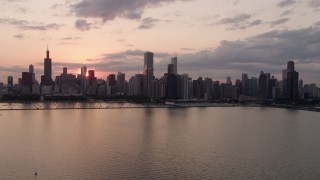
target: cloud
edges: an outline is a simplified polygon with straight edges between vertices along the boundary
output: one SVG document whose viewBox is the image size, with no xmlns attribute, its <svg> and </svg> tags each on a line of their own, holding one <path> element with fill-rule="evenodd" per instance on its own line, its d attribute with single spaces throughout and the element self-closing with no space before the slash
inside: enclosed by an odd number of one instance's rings
<svg viewBox="0 0 320 180">
<path fill-rule="evenodd" d="M 283 24 L 289 21 L 291 19 L 287 18 L 282 18 L 271 22 L 270 25 L 271 23 L 271 27 Z"/>
<path fill-rule="evenodd" d="M 312 78 L 320 71 L 315 67 L 320 66 L 320 51 L 318 50 L 320 46 L 320 27 L 310 27 L 294 30 L 277 30 L 268 32 L 242 40 L 232 41 L 221 41 L 220 45 L 214 50 L 210 49 L 202 50 L 185 54 L 179 55 L 179 73 L 187 73 L 194 77 L 198 76 L 202 76 L 212 72 L 216 72 L 215 78 L 224 78 L 229 75 L 239 78 L 242 72 L 250 73 L 249 74 L 257 77 L 261 70 L 272 73 L 280 78 L 281 71 L 286 67 L 286 63 L 291 59 L 291 54 L 294 53 L 296 64 L 296 69 L 301 73 L 301 77 L 306 80 L 315 82 L 320 80 Z M 137 69 L 137 64 L 143 66 L 143 56 L 144 50 L 129 50 L 127 51 L 110 54 L 105 54 L 100 69 L 106 68 L 109 71 L 133 71 Z M 155 69 L 157 72 L 157 76 L 162 75 L 166 70 L 167 65 L 172 57 L 176 55 L 168 53 L 163 53 L 154 52 L 157 59 L 155 62 Z M 112 67 L 107 67 L 105 63 L 111 61 Z M 93 66 L 97 69 L 100 65 L 98 63 Z"/>
<path fill-rule="evenodd" d="M 297 2 L 294 0 L 284 0 L 278 3 L 278 7 L 282 7 L 280 8 L 290 6 L 295 4 Z"/>
<path fill-rule="evenodd" d="M 19 66 L 4 67 L 0 66 L 0 71 L 5 72 L 15 73 L 19 73 L 21 74 L 23 72 L 27 71 L 27 68 L 26 68 Z"/>
<path fill-rule="evenodd" d="M 229 18 L 224 18 L 217 22 L 216 24 L 234 24 L 243 22 L 251 18 L 251 16 L 252 15 L 243 13 Z"/>
<path fill-rule="evenodd" d="M 117 53 L 112 53 L 104 54 L 104 60 L 115 59 L 120 60 L 120 59 L 124 60 L 128 59 L 137 58 L 141 59 L 141 58 L 147 50 L 143 50 L 138 49 L 134 50 L 129 50 Z M 169 53 L 158 53 L 160 52 L 154 54 L 155 59 L 156 58 L 161 58 L 166 57 L 170 55 Z"/>
<path fill-rule="evenodd" d="M 195 78 L 201 76 L 205 76 L 212 77 L 217 80 L 222 79 L 230 75 L 234 78 L 240 78 L 242 73 L 247 73 L 251 76 L 257 77 L 261 70 L 271 73 L 281 79 L 281 72 L 286 66 L 287 61 L 291 59 L 291 54 L 294 53 L 296 68 L 302 78 L 307 82 L 311 82 L 320 83 L 318 78 L 320 63 L 320 27 L 312 26 L 312 27 L 290 30 L 277 30 L 271 31 L 241 40 L 231 41 L 221 41 L 219 46 L 215 49 L 208 49 L 196 51 L 189 51 L 178 56 L 179 65 L 178 68 L 179 73 L 186 73 Z M 109 53 L 103 54 L 99 57 L 93 57 L 86 66 L 90 69 L 94 69 L 105 77 L 107 73 L 114 73 L 120 71 L 125 72 L 128 77 L 138 72 L 138 65 L 140 68 L 140 74 L 143 66 L 143 55 L 147 50 L 135 49 L 133 50 L 128 50 L 116 53 Z M 155 58 L 155 74 L 157 78 L 165 73 L 170 60 L 175 54 L 163 52 L 154 52 Z M 77 70 L 84 64 L 80 63 L 66 63 L 62 60 L 53 60 L 54 72 L 60 74 L 62 67 L 66 66 L 71 70 Z M 17 67 L 13 69 L 0 67 L 0 71 L 12 72 L 10 71 L 20 72 L 24 71 L 28 68 Z M 38 68 L 43 66 L 43 62 L 36 64 Z"/>
<path fill-rule="evenodd" d="M 194 51 L 196 49 L 192 48 L 181 48 L 181 50 L 186 51 Z"/>
<path fill-rule="evenodd" d="M 23 34 L 15 34 L 17 35 L 13 35 L 13 37 L 19 39 L 19 40 L 23 40 L 27 38 L 27 36 Z"/>
<path fill-rule="evenodd" d="M 231 31 L 238 30 L 244 30 L 252 27 L 257 26 L 263 23 L 263 21 L 259 19 L 251 20 L 252 15 L 244 13 L 240 14 L 239 14 L 232 17 L 226 18 L 224 18 L 213 24 L 210 25 L 227 25 L 229 26 L 225 29 Z"/>
<path fill-rule="evenodd" d="M 156 24 L 154 23 L 161 21 L 158 19 L 154 19 L 150 17 L 146 18 L 143 19 L 141 25 L 137 28 L 140 29 L 150 29 Z"/>
<path fill-rule="evenodd" d="M 283 14 L 282 12 L 280 16 L 283 16 L 281 17 L 285 16 L 293 14 L 294 13 L 290 10 L 286 10 L 288 11 L 284 11 Z"/>
<path fill-rule="evenodd" d="M 189 0 L 81 0 L 74 3 L 71 7 L 71 11 L 75 13 L 76 16 L 86 18 L 90 17 L 95 18 L 101 18 L 104 22 L 112 20 L 116 18 L 137 19 L 141 19 L 143 13 L 146 8 L 154 7 L 162 5 L 164 3 L 168 3 L 178 1 L 191 1 Z"/>
<path fill-rule="evenodd" d="M 85 19 L 78 19 L 77 21 L 76 19 L 75 26 L 76 28 L 81 31 L 87 31 L 91 29 L 91 25 L 93 24 L 87 22 Z"/>
<path fill-rule="evenodd" d="M 310 0 L 309 5 L 310 7 L 315 8 L 319 8 L 320 6 L 320 0 Z"/>
<path fill-rule="evenodd" d="M 81 38 L 82 37 L 73 36 L 75 37 L 71 36 L 66 37 L 60 39 L 62 40 L 65 41 L 80 40 Z"/>
<path fill-rule="evenodd" d="M 62 24 L 57 24 L 55 23 L 47 24 L 40 22 L 32 22 L 24 20 L 20 20 L 13 18 L 0 18 L 0 24 L 7 24 L 23 30 L 36 30 L 41 31 L 54 30 L 58 30 L 63 26 L 65 26 Z"/>
</svg>

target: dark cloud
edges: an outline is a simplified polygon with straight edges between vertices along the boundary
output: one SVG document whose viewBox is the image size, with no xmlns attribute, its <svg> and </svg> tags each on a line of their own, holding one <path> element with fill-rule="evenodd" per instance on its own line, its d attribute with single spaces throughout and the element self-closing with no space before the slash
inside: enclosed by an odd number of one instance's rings
<svg viewBox="0 0 320 180">
<path fill-rule="evenodd" d="M 287 61 L 291 59 L 292 52 L 295 56 L 296 68 L 302 78 L 308 82 L 314 82 L 319 83 L 319 74 L 320 56 L 320 26 L 311 27 L 293 30 L 275 30 L 251 37 L 243 40 L 229 41 L 222 41 L 216 49 L 210 49 L 194 52 L 190 51 L 189 53 L 178 56 L 179 61 L 179 65 L 178 69 L 179 73 L 188 73 L 191 77 L 204 76 L 208 76 L 217 79 L 223 79 L 230 74 L 234 78 L 241 78 L 241 73 L 245 72 L 252 76 L 257 76 L 261 70 L 280 76 L 281 72 L 286 66 Z M 138 72 L 138 65 L 142 71 L 143 61 L 143 55 L 146 50 L 135 49 L 137 50 L 129 50 L 121 52 L 104 54 L 99 58 L 92 58 L 95 60 L 86 66 L 90 69 L 94 69 L 100 72 L 114 72 L 121 71 L 126 72 L 127 77 Z M 155 70 L 157 78 L 165 72 L 166 72 L 167 64 L 170 63 L 170 58 L 175 56 L 175 54 L 160 52 L 155 52 Z M 71 69 L 78 69 L 84 64 L 80 63 L 64 63 L 63 60 L 53 60 L 53 66 L 56 72 L 61 73 L 62 67 L 66 66 Z M 28 68 L 14 67 L 8 68 L 0 67 L 0 71 L 13 72 L 19 72 L 26 71 Z M 38 63 L 37 66 L 42 67 L 43 63 Z"/>
<path fill-rule="evenodd" d="M 280 16 L 287 16 L 292 14 L 294 13 L 290 10 L 286 10 L 288 11 L 284 11 L 283 14 L 282 12 Z"/>
<path fill-rule="evenodd" d="M 194 51 L 196 49 L 192 48 L 181 48 L 181 50 L 186 51 Z"/>
<path fill-rule="evenodd" d="M 282 1 L 278 3 L 278 7 L 285 7 L 290 6 L 295 4 L 297 2 L 294 0 L 282 0 Z"/>
<path fill-rule="evenodd" d="M 243 30 L 259 25 L 263 23 L 263 21 L 259 19 L 254 20 L 250 20 L 252 16 L 252 15 L 244 13 L 231 17 L 227 18 L 224 18 L 213 24 L 211 25 L 227 25 L 229 26 L 225 29 L 228 30 Z"/>
<path fill-rule="evenodd" d="M 17 73 L 21 73 L 27 70 L 28 69 L 20 66 L 5 67 L 1 67 L 0 65 L 0 71 L 4 72 Z"/>
<path fill-rule="evenodd" d="M 75 13 L 75 15 L 79 17 L 83 17 L 88 18 L 86 17 L 100 18 L 104 21 L 114 20 L 116 18 L 139 19 L 140 19 L 145 9 L 151 7 L 159 6 L 164 3 L 168 3 L 178 1 L 191 1 L 189 0 L 80 0 L 71 6 L 71 10 Z"/>
<path fill-rule="evenodd" d="M 314 64 L 320 65 L 320 52 L 317 47 L 320 47 L 320 27 L 311 27 L 307 28 L 295 30 L 272 31 L 243 40 L 233 41 L 222 41 L 219 47 L 215 51 L 207 50 L 201 51 L 194 54 L 183 55 L 179 58 L 183 60 L 178 64 L 186 69 L 196 69 L 203 73 L 211 70 L 219 70 L 223 69 L 227 71 L 234 71 L 247 72 L 250 74 L 256 74 L 258 71 L 263 70 L 276 74 L 280 74 L 287 61 L 291 59 L 291 54 L 294 53 L 298 70 L 299 72 L 299 67 L 305 65 L 309 67 L 315 67 Z M 312 73 L 313 69 L 304 69 L 303 74 Z M 303 77 L 307 79 L 309 77 Z"/>
<path fill-rule="evenodd" d="M 129 50 L 117 53 L 115 53 L 105 54 L 104 57 L 105 60 L 116 59 L 120 59 L 124 60 L 128 59 L 137 58 L 141 59 L 141 58 L 146 51 L 147 50 L 143 50 L 137 49 L 135 50 Z M 170 55 L 169 53 L 155 53 L 155 58 L 161 58 L 166 57 Z"/>
<path fill-rule="evenodd" d="M 60 39 L 62 40 L 65 41 L 80 40 L 81 38 L 82 37 L 73 36 L 75 37 L 71 36 L 66 37 Z"/>
<path fill-rule="evenodd" d="M 179 55 L 179 73 L 187 73 L 194 76 L 202 76 L 212 72 L 219 72 L 218 76 L 222 76 L 226 77 L 228 74 L 239 78 L 242 72 L 246 72 L 256 77 L 261 70 L 280 76 L 281 72 L 288 60 L 290 60 L 293 52 L 295 58 L 297 70 L 301 72 L 301 77 L 306 80 L 315 81 L 319 80 L 311 79 L 311 75 L 313 76 L 317 73 L 315 64 L 320 65 L 320 27 L 311 27 L 295 30 L 280 30 L 272 31 L 248 38 L 244 40 L 230 41 L 221 41 L 219 47 L 214 50 L 209 49 L 187 54 Z M 111 71 L 128 71 L 135 70 L 137 65 L 143 66 L 143 56 L 144 50 L 129 50 L 123 52 L 111 54 L 106 54 L 104 59 L 100 62 L 102 65 L 101 70 L 104 68 Z M 155 52 L 155 56 L 159 60 L 155 62 L 155 68 L 158 76 L 162 74 L 166 71 L 167 64 L 170 63 L 170 58 L 176 55 L 168 53 L 161 53 Z M 113 62 L 112 67 L 107 67 L 105 62 Z M 100 67 L 99 62 L 93 66 Z"/>
<path fill-rule="evenodd" d="M 19 40 L 23 40 L 27 38 L 27 36 L 23 34 L 15 34 L 17 35 L 13 35 L 13 37 L 19 39 Z"/>
<path fill-rule="evenodd" d="M 154 19 L 150 17 L 146 18 L 143 19 L 141 25 L 137 28 L 140 29 L 151 29 L 155 24 L 156 23 L 160 21 L 159 19 Z"/>
<path fill-rule="evenodd" d="M 289 18 L 283 18 L 273 21 L 270 23 L 272 27 L 275 26 L 279 25 L 284 24 L 290 20 Z"/>
<path fill-rule="evenodd" d="M 320 6 L 320 0 L 310 0 L 309 5 L 310 7 L 315 8 L 319 8 Z"/>
<path fill-rule="evenodd" d="M 240 14 L 229 18 L 224 18 L 217 22 L 216 24 L 234 24 L 243 22 L 251 18 L 251 16 L 252 15 L 248 14 L 242 13 L 244 14 Z"/>
<path fill-rule="evenodd" d="M 233 3 L 233 5 L 235 5 L 239 4 L 240 0 L 235 0 Z"/>
<path fill-rule="evenodd" d="M 6 24 L 11 25 L 20 29 L 25 30 L 36 30 L 41 31 L 54 30 L 58 30 L 63 26 L 65 25 L 61 24 L 57 24 L 55 23 L 47 24 L 40 22 L 33 22 L 24 20 L 20 20 L 12 18 L 0 18 L 0 24 Z"/>
<path fill-rule="evenodd" d="M 81 31 L 87 31 L 91 29 L 92 24 L 87 22 L 87 20 L 83 19 L 78 19 L 77 21 L 76 19 L 75 26 L 76 28 Z"/>
</svg>

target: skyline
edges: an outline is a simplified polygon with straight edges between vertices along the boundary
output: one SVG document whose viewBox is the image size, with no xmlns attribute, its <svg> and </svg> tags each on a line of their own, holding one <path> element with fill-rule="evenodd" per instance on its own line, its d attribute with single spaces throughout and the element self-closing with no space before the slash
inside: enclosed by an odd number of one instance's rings
<svg viewBox="0 0 320 180">
<path fill-rule="evenodd" d="M 293 55 L 297 68 L 305 82 L 320 84 L 319 76 L 320 44 L 320 23 L 316 18 L 319 13 L 320 2 L 316 0 L 302 2 L 293 0 L 258 2 L 252 0 L 242 1 L 227 1 L 223 2 L 203 0 L 177 1 L 172 0 L 148 1 L 124 1 L 104 0 L 56 1 L 36 2 L 35 0 L 19 1 L 2 0 L 0 17 L 1 31 L 1 49 L 0 81 L 5 82 L 8 75 L 12 75 L 15 79 L 22 75 L 18 72 L 26 71 L 29 64 L 33 64 L 37 74 L 43 74 L 43 55 L 38 47 L 45 47 L 48 43 L 51 48 L 53 64 L 53 76 L 60 74 L 64 66 L 68 67 L 72 73 L 79 73 L 81 66 L 85 64 L 90 69 L 96 70 L 97 76 L 103 79 L 109 74 L 120 71 L 126 73 L 128 78 L 137 73 L 139 65 L 141 73 L 143 66 L 142 54 L 146 51 L 152 51 L 155 55 L 154 76 L 159 76 L 164 73 L 172 57 L 178 56 L 179 62 L 179 73 L 187 73 L 194 78 L 199 76 L 212 78 L 223 82 L 227 76 L 231 76 L 233 81 L 243 73 L 247 73 L 251 77 L 256 77 L 261 70 L 272 73 L 279 79 L 284 65 Z M 114 5 L 110 10 L 110 3 Z"/>
</svg>

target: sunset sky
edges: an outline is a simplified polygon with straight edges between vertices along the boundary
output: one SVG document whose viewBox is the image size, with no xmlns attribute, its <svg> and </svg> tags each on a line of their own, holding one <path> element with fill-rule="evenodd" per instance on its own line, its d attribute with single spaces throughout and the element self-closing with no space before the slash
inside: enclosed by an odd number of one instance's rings
<svg viewBox="0 0 320 180">
<path fill-rule="evenodd" d="M 281 72 L 286 66 L 287 61 L 292 59 L 292 53 L 296 64 L 296 69 L 305 83 L 313 83 L 320 84 L 320 0 L 270 0 L 266 1 L 254 0 L 109 0 L 0 0 L 0 63 L 0 81 L 5 82 L 8 75 L 14 76 L 16 82 L 22 71 L 27 71 L 30 63 L 35 66 L 37 77 L 43 74 L 43 60 L 48 43 L 53 63 L 54 75 L 59 75 L 62 71 L 62 67 L 66 65 L 72 73 L 79 73 L 80 67 L 85 65 L 90 69 L 95 69 L 98 77 L 105 79 L 109 73 L 126 72 L 126 79 L 137 73 L 140 66 L 140 74 L 143 64 L 143 52 L 148 51 L 155 52 L 155 74 L 158 78 L 165 72 L 172 56 L 178 56 L 178 73 L 188 73 L 193 79 L 202 76 L 224 81 L 228 75 L 232 77 L 233 82 L 244 73 L 248 73 L 250 77 L 258 77 L 260 71 L 269 72 L 281 80 Z"/>
</svg>

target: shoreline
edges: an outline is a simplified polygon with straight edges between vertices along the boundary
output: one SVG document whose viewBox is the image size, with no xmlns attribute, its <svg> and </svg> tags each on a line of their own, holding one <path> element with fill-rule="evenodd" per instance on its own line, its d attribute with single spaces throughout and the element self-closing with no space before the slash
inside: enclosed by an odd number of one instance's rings
<svg viewBox="0 0 320 180">
<path fill-rule="evenodd" d="M 125 102 L 126 103 L 112 102 L 84 102 L 86 103 L 80 102 L 46 102 L 38 103 L 30 102 L 26 103 L 18 102 L 14 102 L 10 103 L 0 102 L 0 111 L 28 111 L 39 110 L 43 111 L 46 110 L 77 110 L 86 109 L 90 110 L 97 109 L 103 110 L 104 109 L 130 109 L 153 108 L 211 108 L 217 107 L 218 108 L 224 107 L 228 108 L 237 107 L 259 107 L 274 108 L 296 110 L 300 110 L 316 112 L 320 112 L 320 106 L 298 106 L 278 104 L 249 104 L 227 103 L 189 103 L 165 104 L 140 104 Z M 2 107 L 10 105 L 10 108 Z M 21 107 L 24 105 L 28 106 L 30 107 Z M 88 106 L 81 106 L 86 105 Z"/>
</svg>

